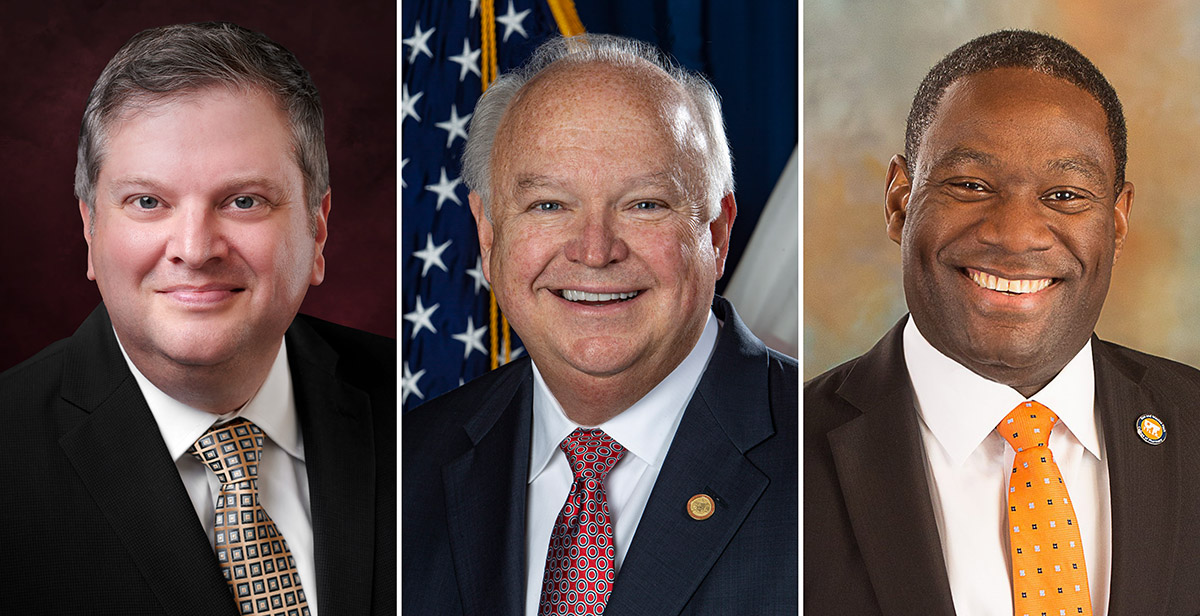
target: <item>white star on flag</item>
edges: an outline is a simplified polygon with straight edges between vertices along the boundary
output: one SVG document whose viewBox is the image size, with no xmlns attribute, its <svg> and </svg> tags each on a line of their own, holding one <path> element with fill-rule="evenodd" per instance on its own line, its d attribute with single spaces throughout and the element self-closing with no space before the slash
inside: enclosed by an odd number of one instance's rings
<svg viewBox="0 0 1200 616">
<path fill-rule="evenodd" d="M 487 330 L 487 326 L 476 329 L 473 324 L 473 318 L 468 316 L 467 330 L 459 334 L 453 334 L 452 338 L 463 343 L 465 347 L 463 356 L 464 360 L 468 358 L 472 350 L 476 350 L 485 355 L 489 354 L 482 342 L 482 337 Z"/>
<path fill-rule="evenodd" d="M 415 109 L 416 102 L 423 96 L 423 92 L 417 92 L 414 96 L 410 96 L 407 88 L 407 84 L 402 86 L 401 112 L 402 116 L 401 123 L 405 119 L 410 116 L 420 122 L 421 120 Z"/>
<path fill-rule="evenodd" d="M 414 252 L 413 256 L 423 261 L 422 274 L 423 278 L 431 267 L 436 266 L 443 270 L 448 272 L 447 268 L 443 262 L 441 256 L 446 249 L 454 240 L 448 240 L 443 244 L 439 246 L 435 246 L 432 239 L 432 232 L 427 235 L 427 243 L 424 249 Z"/>
<path fill-rule="evenodd" d="M 509 0 L 507 13 L 495 19 L 506 27 L 502 41 L 506 42 L 513 31 L 519 32 L 523 38 L 529 38 L 523 26 L 523 21 L 531 11 L 527 9 L 518 13 L 515 12 L 512 0 Z"/>
<path fill-rule="evenodd" d="M 483 273 L 481 265 L 481 257 L 477 256 L 477 261 L 475 267 L 466 271 L 466 274 L 470 276 L 474 281 L 475 292 L 477 295 L 482 287 L 490 290 L 490 285 Z"/>
<path fill-rule="evenodd" d="M 466 126 L 473 114 L 469 114 L 460 118 L 457 113 L 456 105 L 452 104 L 451 115 L 449 119 L 445 121 L 435 123 L 435 126 L 448 132 L 446 147 L 451 147 L 456 137 L 460 137 L 466 140 L 467 136 Z M 444 167 L 443 169 L 443 178 L 444 176 Z"/>
<path fill-rule="evenodd" d="M 474 18 L 479 6 L 479 0 L 470 0 L 470 8 L 469 17 Z"/>
<path fill-rule="evenodd" d="M 425 188 L 437 194 L 438 196 L 436 208 L 439 212 L 443 204 L 446 199 L 450 199 L 456 204 L 460 206 L 462 205 L 460 200 L 455 193 L 455 188 L 461 183 L 461 178 L 456 178 L 452 181 L 448 180 L 444 167 L 441 167 L 440 179 L 437 184 L 426 185 Z"/>
<path fill-rule="evenodd" d="M 422 328 L 428 329 L 435 334 L 438 332 L 431 322 L 431 315 L 439 308 L 440 304 L 435 304 L 427 309 L 423 306 L 421 297 L 417 296 L 415 310 L 404 315 L 404 319 L 414 323 L 414 328 L 410 338 L 413 340 Z"/>
<path fill-rule="evenodd" d="M 415 31 L 413 36 L 402 40 L 403 44 L 413 48 L 408 60 L 410 64 L 415 61 L 419 53 L 423 53 L 432 58 L 433 56 L 428 45 L 428 41 L 431 35 L 436 31 L 436 27 L 430 29 L 426 31 L 421 30 L 420 22 L 415 23 Z"/>
<path fill-rule="evenodd" d="M 426 370 L 422 369 L 415 373 L 411 372 L 408 362 L 406 360 L 403 364 L 402 387 L 402 405 L 404 404 L 409 394 L 414 394 L 421 399 L 425 398 L 418 387 L 418 382 L 425 374 Z"/>
<path fill-rule="evenodd" d="M 478 62 L 482 49 L 472 51 L 469 44 L 469 39 L 464 39 L 463 46 L 463 51 L 461 54 L 449 56 L 449 60 L 460 65 L 460 82 L 463 82 L 468 72 L 473 73 L 477 76 L 481 76 Z"/>
<path fill-rule="evenodd" d="M 406 165 L 410 162 L 410 158 L 404 158 L 401 160 L 400 169 L 401 174 L 400 180 L 402 188 L 406 188 L 407 185 L 403 178 L 403 170 Z"/>
</svg>

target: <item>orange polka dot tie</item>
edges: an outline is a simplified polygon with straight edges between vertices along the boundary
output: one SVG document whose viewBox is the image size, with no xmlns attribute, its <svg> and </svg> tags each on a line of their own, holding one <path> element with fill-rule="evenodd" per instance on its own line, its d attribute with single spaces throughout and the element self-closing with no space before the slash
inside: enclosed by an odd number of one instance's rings
<svg viewBox="0 0 1200 616">
<path fill-rule="evenodd" d="M 284 538 L 259 502 L 257 468 L 263 445 L 263 432 L 254 424 L 242 417 L 225 424 L 213 427 L 196 441 L 189 453 L 208 466 L 222 484 L 215 508 L 214 543 L 219 564 L 234 596 L 240 614 L 283 616 L 308 616 L 309 609 L 295 562 Z"/>
<path fill-rule="evenodd" d="M 1009 483 L 1007 499 L 1015 616 L 1092 616 L 1090 596 L 1078 523 L 1060 471 L 1048 446 L 1049 436 L 1058 419 L 1052 411 L 1037 402 L 1024 402 L 1008 414 L 996 428 L 1016 452 Z"/>
</svg>

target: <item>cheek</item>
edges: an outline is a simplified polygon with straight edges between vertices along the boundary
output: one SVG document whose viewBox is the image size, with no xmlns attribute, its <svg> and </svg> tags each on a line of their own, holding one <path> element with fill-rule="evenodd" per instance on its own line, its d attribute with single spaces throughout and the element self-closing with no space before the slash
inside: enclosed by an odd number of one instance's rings
<svg viewBox="0 0 1200 616">
<path fill-rule="evenodd" d="M 497 226 L 495 230 L 494 242 L 490 265 L 494 284 L 503 287 L 516 283 L 529 284 L 561 253 L 562 242 L 561 232 L 551 229 L 528 227 L 511 227 L 505 228 Z"/>
<path fill-rule="evenodd" d="M 154 268 L 163 252 L 165 240 L 152 225 L 140 225 L 102 224 L 98 221 L 92 241 L 92 257 L 99 277 L 113 276 L 121 272 L 134 275 L 148 272 Z"/>
</svg>

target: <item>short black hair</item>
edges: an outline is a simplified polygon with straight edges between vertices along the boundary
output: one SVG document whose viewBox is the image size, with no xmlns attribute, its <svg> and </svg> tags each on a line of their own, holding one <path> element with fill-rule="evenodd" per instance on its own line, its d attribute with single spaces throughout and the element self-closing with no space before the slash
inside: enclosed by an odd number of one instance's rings
<svg viewBox="0 0 1200 616">
<path fill-rule="evenodd" d="M 1022 68 L 1063 79 L 1089 93 L 1102 106 L 1107 118 L 1107 131 L 1112 147 L 1116 168 L 1115 195 L 1123 188 L 1127 155 L 1127 134 L 1122 107 L 1116 92 L 1103 75 L 1087 58 L 1071 45 L 1048 34 L 1024 30 L 1003 30 L 975 38 L 959 47 L 939 61 L 927 74 L 914 97 L 906 125 L 905 150 L 908 176 L 912 177 L 916 154 L 946 89 L 960 78 L 997 68 Z"/>
</svg>

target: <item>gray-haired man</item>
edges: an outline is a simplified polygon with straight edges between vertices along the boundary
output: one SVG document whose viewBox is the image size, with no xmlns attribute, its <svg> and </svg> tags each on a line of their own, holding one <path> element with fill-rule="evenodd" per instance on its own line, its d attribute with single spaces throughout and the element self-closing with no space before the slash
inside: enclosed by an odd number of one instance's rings
<svg viewBox="0 0 1200 616">
<path fill-rule="evenodd" d="M 767 348 L 746 329 L 729 303 L 713 293 L 722 272 L 735 209 L 731 166 L 716 93 L 703 78 L 676 67 L 651 47 L 610 36 L 547 41 L 524 68 L 499 78 L 477 105 L 463 163 L 487 278 L 531 359 L 520 359 L 408 414 L 404 421 L 404 609 L 413 613 L 765 614 L 797 611 L 797 369 L 795 361 Z"/>
<path fill-rule="evenodd" d="M 90 278 L 95 280 L 104 301 L 74 334 L 0 377 L 0 396 L 7 425 L 0 439 L 9 480 L 2 524 L 5 548 L 0 567 L 6 590 L 0 602 L 6 613 L 392 614 L 394 607 L 394 465 L 395 361 L 392 341 L 296 314 L 306 291 L 323 280 L 330 193 L 320 99 L 307 72 L 290 52 L 260 34 L 225 22 L 159 27 L 137 34 L 113 58 L 91 91 L 81 129 L 76 185 Z"/>
</svg>

